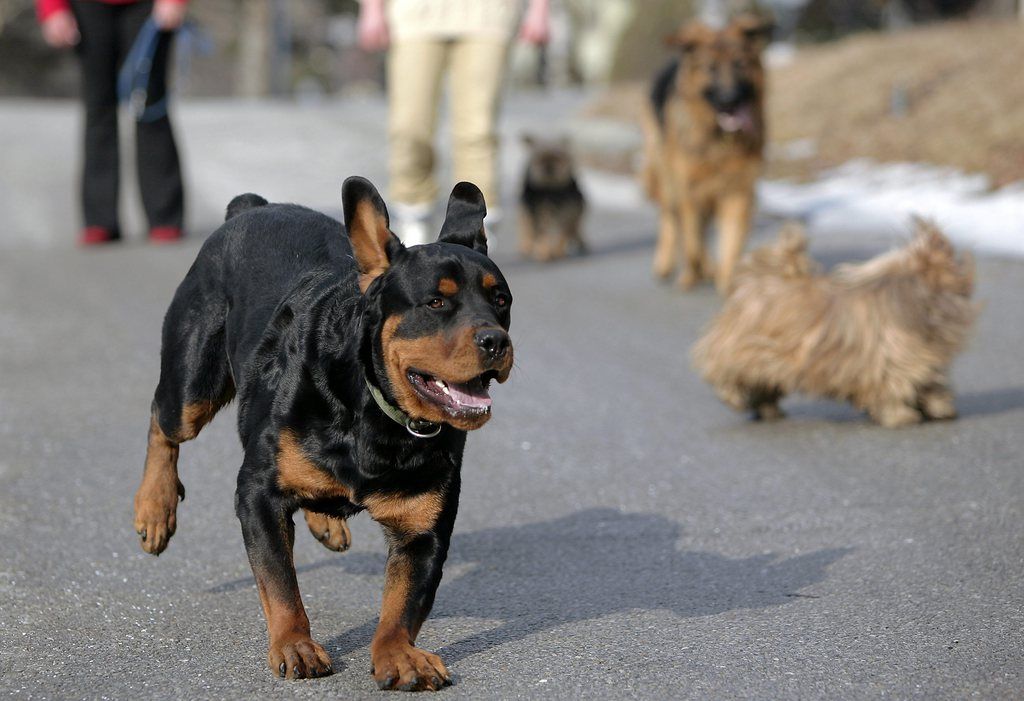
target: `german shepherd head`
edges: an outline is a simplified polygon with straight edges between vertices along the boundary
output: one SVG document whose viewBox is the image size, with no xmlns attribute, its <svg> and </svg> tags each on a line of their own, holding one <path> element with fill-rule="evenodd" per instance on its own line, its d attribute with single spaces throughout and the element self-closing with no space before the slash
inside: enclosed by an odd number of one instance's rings
<svg viewBox="0 0 1024 701">
<path fill-rule="evenodd" d="M 761 55 L 770 38 L 773 23 L 762 17 L 750 13 L 735 17 L 724 29 L 716 30 L 698 21 L 688 23 L 666 38 L 666 43 L 682 52 L 676 77 L 676 92 L 688 102 L 692 116 L 722 134 L 742 134 L 757 141 L 762 140 L 763 124 L 763 101 L 765 78 Z"/>
</svg>

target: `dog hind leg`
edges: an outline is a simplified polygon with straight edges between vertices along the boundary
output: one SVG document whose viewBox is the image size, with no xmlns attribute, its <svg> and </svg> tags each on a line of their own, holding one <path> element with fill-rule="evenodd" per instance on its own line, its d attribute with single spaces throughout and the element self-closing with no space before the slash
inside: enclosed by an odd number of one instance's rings
<svg viewBox="0 0 1024 701">
<path fill-rule="evenodd" d="M 179 498 L 184 500 L 185 490 L 178 476 L 177 466 L 180 443 L 193 439 L 223 405 L 233 397 L 234 387 L 224 346 L 224 316 L 217 312 L 217 302 L 203 297 L 191 274 L 182 284 L 175 296 L 164 322 L 160 380 L 153 400 L 143 478 L 134 500 L 134 528 L 140 537 L 142 550 L 158 556 L 166 547 L 176 528 L 176 511 Z"/>
<path fill-rule="evenodd" d="M 568 238 L 572 245 L 575 253 L 579 255 L 585 255 L 588 250 L 582 235 L 582 211 L 573 215 L 568 227 Z"/>
<path fill-rule="evenodd" d="M 312 535 L 328 549 L 339 552 L 344 552 L 351 546 L 352 538 L 346 519 L 310 511 L 304 509 L 305 520 Z"/>
</svg>

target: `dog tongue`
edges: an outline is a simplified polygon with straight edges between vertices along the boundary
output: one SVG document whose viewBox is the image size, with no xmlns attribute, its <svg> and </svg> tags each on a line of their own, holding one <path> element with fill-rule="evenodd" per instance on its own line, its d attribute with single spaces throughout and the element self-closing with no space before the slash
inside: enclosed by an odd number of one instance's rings
<svg viewBox="0 0 1024 701">
<path fill-rule="evenodd" d="M 716 116 L 719 127 L 724 131 L 731 133 L 740 131 L 751 132 L 754 128 L 752 111 L 748 105 L 744 105 L 738 109 L 733 113 L 718 113 Z"/>
<path fill-rule="evenodd" d="M 492 401 L 489 395 L 487 387 L 482 383 L 478 381 L 462 384 L 448 383 L 448 387 L 451 398 L 460 406 L 476 408 L 483 408 L 491 406 Z"/>
</svg>

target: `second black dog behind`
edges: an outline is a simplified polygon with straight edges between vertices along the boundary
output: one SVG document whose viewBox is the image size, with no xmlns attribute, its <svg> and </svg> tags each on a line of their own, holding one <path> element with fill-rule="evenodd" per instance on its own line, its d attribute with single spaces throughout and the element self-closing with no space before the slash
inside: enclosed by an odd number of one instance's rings
<svg viewBox="0 0 1024 701">
<path fill-rule="evenodd" d="M 523 141 L 529 150 L 529 158 L 524 177 L 519 214 L 520 235 L 519 248 L 522 256 L 540 261 L 548 261 L 564 257 L 571 251 L 580 254 L 587 252 L 582 233 L 582 221 L 586 206 L 585 199 L 576 179 L 574 161 L 566 139 L 544 140 L 524 134 Z"/>
</svg>

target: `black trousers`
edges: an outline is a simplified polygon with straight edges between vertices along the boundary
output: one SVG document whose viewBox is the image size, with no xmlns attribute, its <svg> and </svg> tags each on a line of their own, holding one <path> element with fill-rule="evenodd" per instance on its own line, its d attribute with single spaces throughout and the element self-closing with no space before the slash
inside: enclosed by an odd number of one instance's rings
<svg viewBox="0 0 1024 701">
<path fill-rule="evenodd" d="M 81 61 L 82 93 L 85 105 L 85 149 L 81 188 L 82 207 L 86 226 L 102 226 L 120 236 L 118 213 L 119 169 L 117 74 L 140 29 L 152 11 L 152 0 L 116 5 L 90 0 L 74 0 L 72 9 L 79 26 L 81 40 L 77 50 Z M 150 227 L 168 226 L 181 227 L 183 220 L 183 188 L 178 153 L 168 115 L 152 122 L 135 124 L 136 154 L 139 184 L 144 208 Z M 166 74 L 174 32 L 161 32 L 150 75 L 147 104 L 155 104 L 166 96 Z"/>
</svg>

